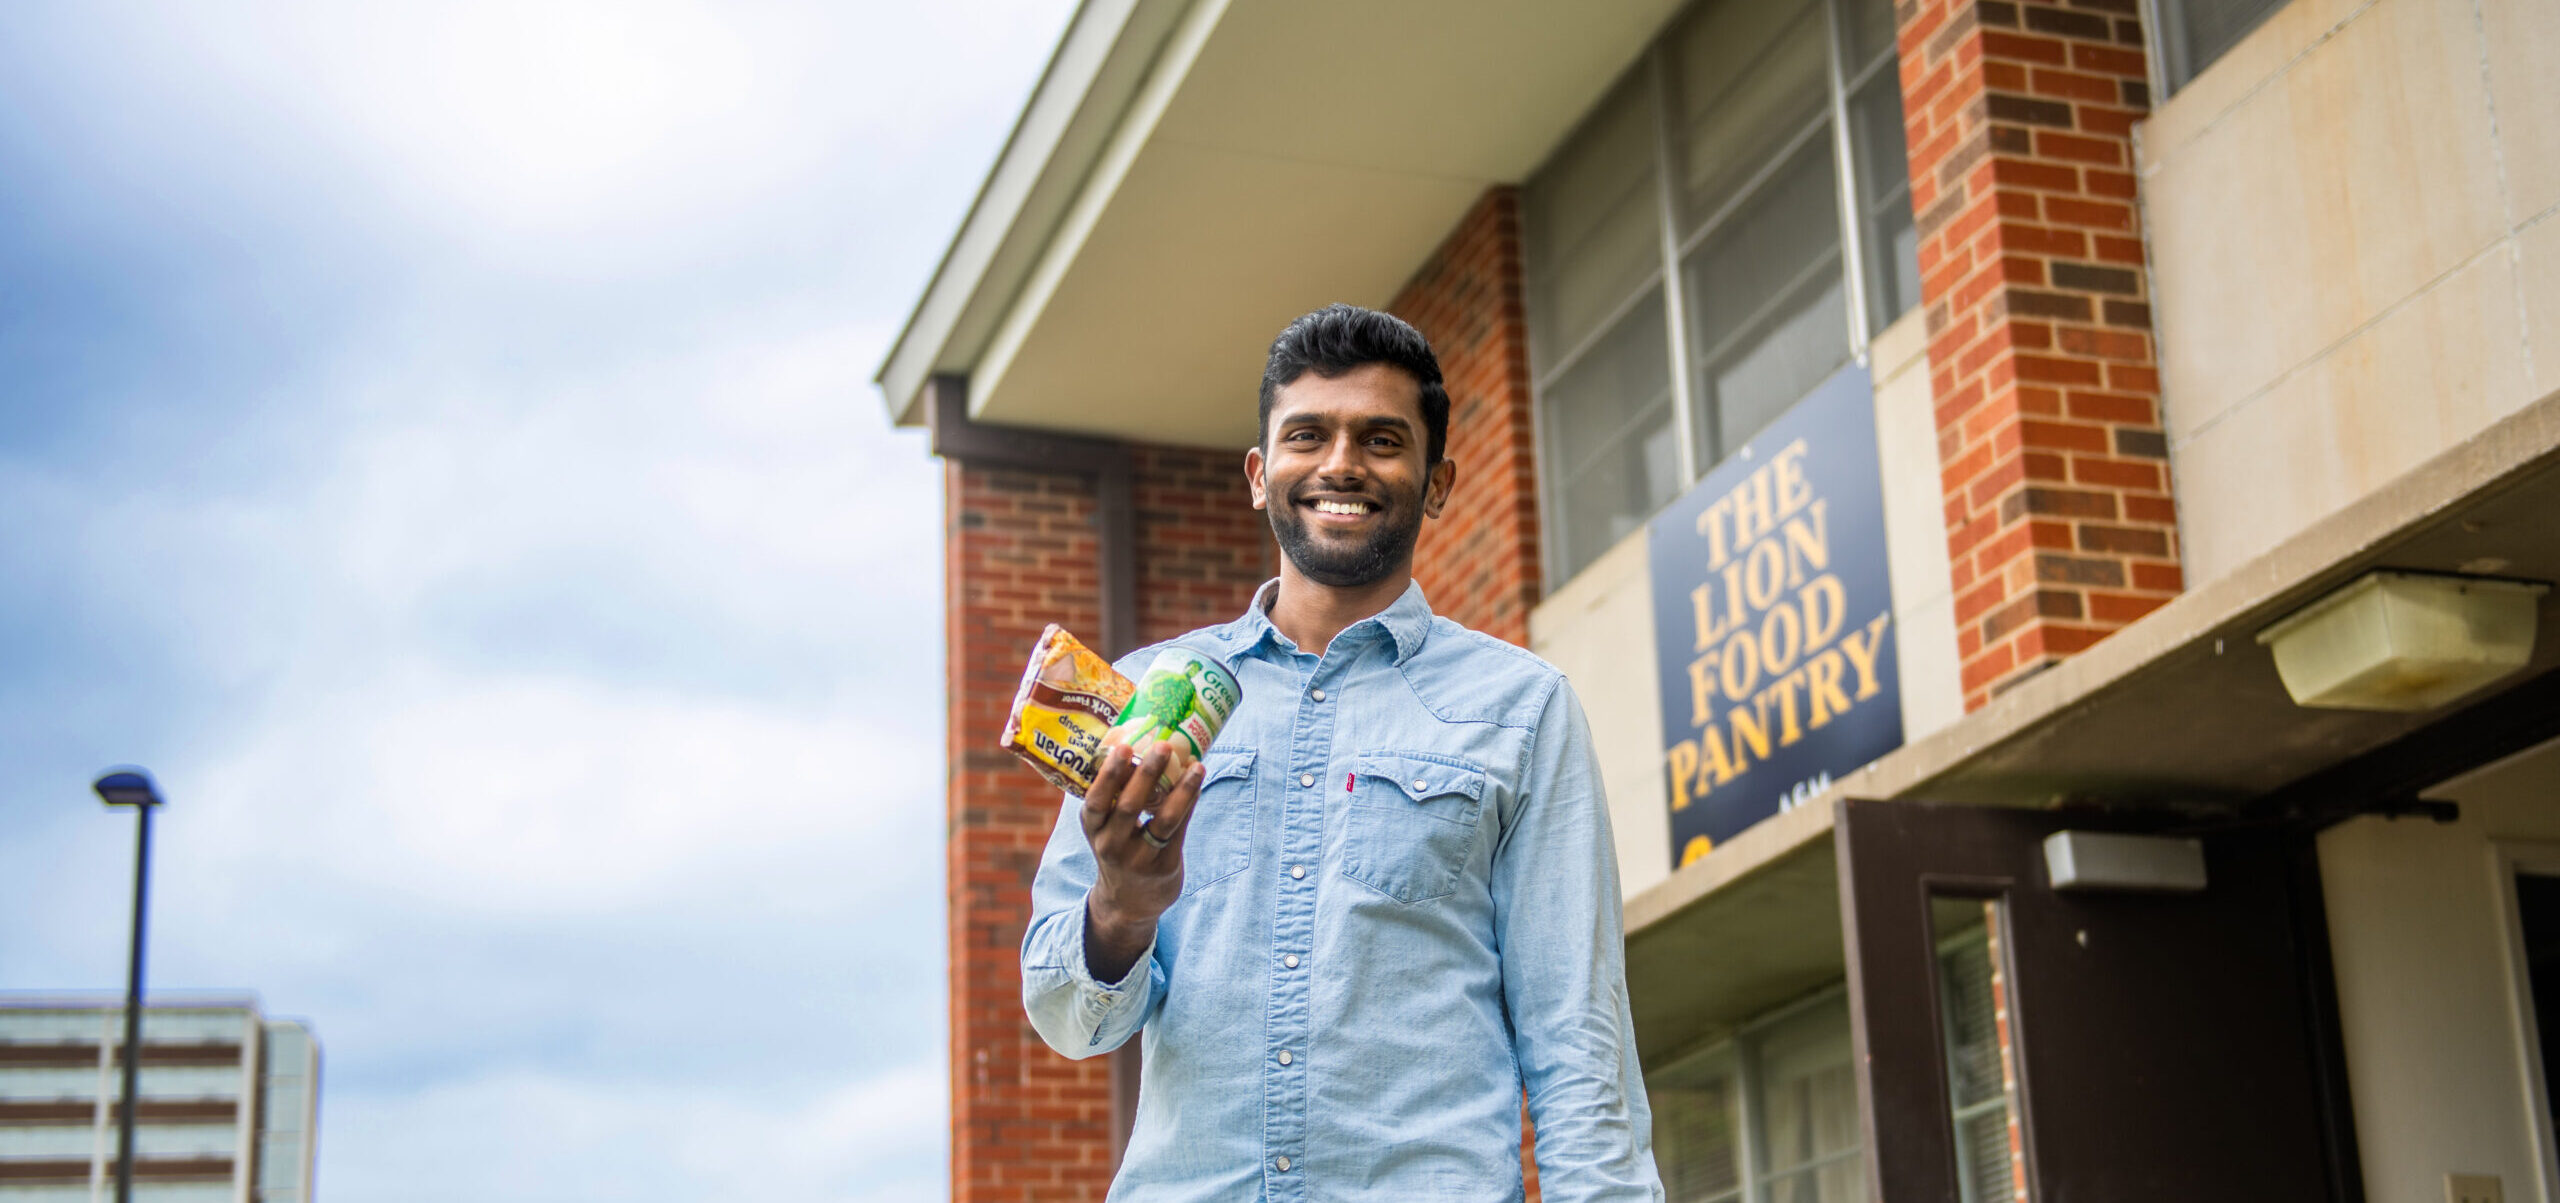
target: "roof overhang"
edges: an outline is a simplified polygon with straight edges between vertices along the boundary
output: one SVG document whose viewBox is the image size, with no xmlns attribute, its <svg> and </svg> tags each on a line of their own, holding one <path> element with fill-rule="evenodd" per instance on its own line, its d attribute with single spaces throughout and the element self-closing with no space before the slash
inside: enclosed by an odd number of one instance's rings
<svg viewBox="0 0 2560 1203">
<path fill-rule="evenodd" d="M 2317 823 L 2322 797 L 2390 791 L 2409 798 L 2432 783 L 2427 765 L 2495 759 L 2560 725 L 2560 595 L 2540 600 L 2534 656 L 2525 669 L 2438 710 L 2414 714 L 2302 709 L 2289 699 L 2257 632 L 2363 573 L 2382 568 L 2560 582 L 2560 403 L 2557 392 L 2501 421 L 2249 562 L 1995 698 L 1988 706 L 1843 778 L 1821 797 L 1748 830 L 1627 902 L 1629 984 L 1640 1044 L 1651 1063 L 1841 976 L 1844 964 L 1832 826 L 1835 801 L 1847 797 L 2032 807 L 2080 805 L 2270 819 L 2308 807 Z M 2368 780 L 2386 769 L 2407 780 Z M 2427 756 L 2391 755 L 2416 744 Z"/>
<path fill-rule="evenodd" d="M 876 377 L 895 422 L 920 425 L 932 376 L 966 376 L 968 417 L 979 422 L 1163 443 L 1240 446 L 1253 438 L 1254 392 L 1269 341 L 1290 318 L 1332 301 L 1385 304 L 1489 186 L 1523 179 L 1644 47 L 1678 0 L 1570 6 L 1535 0 L 1412 0 L 1383 6 L 1346 0 L 1088 0 L 1075 16 L 971 211 Z"/>
</svg>

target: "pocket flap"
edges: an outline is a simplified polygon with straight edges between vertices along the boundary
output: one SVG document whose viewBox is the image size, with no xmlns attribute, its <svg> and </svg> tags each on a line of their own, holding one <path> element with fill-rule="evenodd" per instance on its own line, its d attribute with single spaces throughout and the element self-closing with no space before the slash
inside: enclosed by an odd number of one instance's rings
<svg viewBox="0 0 2560 1203">
<path fill-rule="evenodd" d="M 1433 797 L 1457 795 L 1480 800 L 1485 786 L 1486 774 L 1473 766 L 1453 762 L 1454 758 L 1426 758 L 1410 753 L 1372 753 L 1355 758 L 1355 772 L 1363 776 L 1392 782 L 1397 790 L 1416 802 Z"/>
<path fill-rule="evenodd" d="M 1210 784 L 1223 780 L 1248 776 L 1255 761 L 1255 750 L 1250 748 L 1226 749 L 1213 746 L 1203 759 L 1206 771 L 1203 783 L 1203 790 Z"/>
</svg>

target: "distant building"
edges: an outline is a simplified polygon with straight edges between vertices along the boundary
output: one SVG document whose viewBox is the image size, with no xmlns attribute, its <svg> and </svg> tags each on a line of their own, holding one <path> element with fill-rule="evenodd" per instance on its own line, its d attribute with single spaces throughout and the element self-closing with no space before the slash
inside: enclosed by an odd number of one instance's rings
<svg viewBox="0 0 2560 1203">
<path fill-rule="evenodd" d="M 134 1199 L 143 1203 L 309 1203 L 313 1178 L 319 1065 L 319 1048 L 307 1024 L 263 1017 L 254 999 L 225 997 L 145 1005 Z M 115 1101 L 121 1090 L 124 1013 L 120 999 L 94 996 L 0 996 L 0 1198 L 12 1203 L 83 1203 L 114 1198 L 119 1144 Z"/>
</svg>

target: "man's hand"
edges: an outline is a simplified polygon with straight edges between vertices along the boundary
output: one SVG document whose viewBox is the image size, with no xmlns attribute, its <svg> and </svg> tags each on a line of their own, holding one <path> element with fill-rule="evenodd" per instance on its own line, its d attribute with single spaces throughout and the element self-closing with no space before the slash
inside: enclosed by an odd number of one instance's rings
<svg viewBox="0 0 2560 1203">
<path fill-rule="evenodd" d="M 1169 764 L 1191 759 L 1160 740 L 1140 752 L 1121 745 L 1116 731 L 1106 736 L 1096 781 L 1085 797 L 1080 823 L 1097 862 L 1097 880 L 1087 898 L 1085 944 L 1088 971 L 1100 982 L 1116 982 L 1125 977 L 1153 940 L 1157 919 L 1179 898 L 1183 877 L 1182 846 L 1206 771 L 1196 762 L 1188 763 L 1168 790 L 1163 786 Z"/>
</svg>

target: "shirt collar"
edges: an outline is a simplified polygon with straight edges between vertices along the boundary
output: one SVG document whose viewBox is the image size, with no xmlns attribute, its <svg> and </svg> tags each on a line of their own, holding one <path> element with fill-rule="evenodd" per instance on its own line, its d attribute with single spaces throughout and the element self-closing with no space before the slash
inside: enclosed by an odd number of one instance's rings
<svg viewBox="0 0 2560 1203">
<path fill-rule="evenodd" d="M 1383 629 L 1395 647 L 1394 662 L 1401 665 L 1419 651 L 1427 638 L 1434 617 L 1418 581 L 1409 581 L 1407 589 L 1384 610 L 1346 629 L 1345 635 L 1373 622 Z M 1211 630 L 1224 656 L 1231 659 L 1258 649 L 1265 641 L 1286 646 L 1287 640 L 1269 620 L 1268 607 L 1280 583 L 1276 576 L 1257 589 L 1244 615 L 1229 623 Z"/>
</svg>

